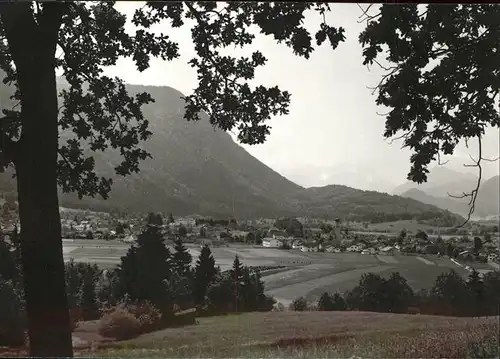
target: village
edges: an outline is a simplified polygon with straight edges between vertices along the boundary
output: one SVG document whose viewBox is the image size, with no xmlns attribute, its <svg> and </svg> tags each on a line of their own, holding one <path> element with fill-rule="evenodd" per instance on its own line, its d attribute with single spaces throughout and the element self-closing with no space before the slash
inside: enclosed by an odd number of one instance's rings
<svg viewBox="0 0 500 359">
<path fill-rule="evenodd" d="M 468 231 L 461 230 L 457 235 L 446 234 L 440 235 L 434 230 L 410 230 L 374 232 L 359 224 L 348 222 L 335 217 L 330 220 L 309 218 L 285 218 L 279 219 L 265 218 L 250 220 L 216 220 L 200 216 L 175 217 L 171 214 L 166 215 L 151 213 L 146 217 L 161 227 L 166 243 L 172 243 L 178 236 L 186 244 L 215 247 L 235 245 L 250 245 L 255 247 L 312 252 L 340 253 L 347 252 L 357 253 L 361 255 L 394 255 L 395 253 L 446 256 L 466 264 L 475 263 L 479 268 L 483 264 L 487 264 L 486 268 L 499 268 L 498 226 L 470 226 Z M 60 212 L 63 239 L 100 240 L 133 244 L 143 229 L 146 222 L 145 214 L 129 215 L 120 217 L 109 213 L 65 209 Z M 14 228 L 12 224 L 2 227 L 5 234 Z"/>
</svg>

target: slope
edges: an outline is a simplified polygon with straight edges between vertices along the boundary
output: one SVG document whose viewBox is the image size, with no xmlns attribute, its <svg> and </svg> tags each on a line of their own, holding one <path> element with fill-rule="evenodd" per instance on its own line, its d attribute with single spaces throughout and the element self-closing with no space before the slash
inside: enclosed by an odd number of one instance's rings
<svg viewBox="0 0 500 359">
<path fill-rule="evenodd" d="M 118 163 L 120 158 L 116 152 L 97 153 L 96 164 L 101 174 L 113 176 L 116 180 L 109 201 L 105 202 L 97 199 L 87 199 L 83 202 L 92 206 L 109 205 L 143 211 L 172 211 L 179 214 L 197 213 L 210 214 L 234 214 L 239 216 L 272 215 L 287 213 L 290 208 L 290 203 L 284 199 L 287 193 L 300 190 L 301 187 L 283 177 L 253 157 L 233 141 L 227 133 L 213 128 L 204 115 L 199 123 L 191 123 L 184 120 L 184 105 L 181 93 L 169 87 L 159 87 L 130 85 L 128 89 L 131 94 L 147 90 L 157 101 L 143 108 L 144 114 L 149 120 L 153 137 L 142 146 L 154 157 L 141 163 L 141 172 L 126 178 L 116 178 L 112 173 L 113 167 Z M 74 204 L 75 196 L 62 196 L 63 204 Z"/>
<path fill-rule="evenodd" d="M 494 216 L 498 217 L 500 213 L 500 176 L 498 175 L 493 177 L 482 183 L 478 193 L 477 202 L 477 208 L 481 211 L 485 213 L 485 216 Z"/>
<path fill-rule="evenodd" d="M 148 91 L 157 101 L 144 107 L 144 115 L 149 121 L 154 136 L 142 146 L 154 157 L 142 163 L 140 173 L 123 178 L 115 175 L 113 169 L 120 161 L 120 155 L 112 150 L 94 154 L 98 175 L 113 177 L 114 183 L 109 200 L 86 198 L 79 200 L 75 194 L 60 194 L 61 206 L 108 211 L 115 208 L 124 211 L 145 212 L 150 211 L 171 212 L 177 215 L 198 214 L 217 216 L 258 217 L 269 217 L 301 215 L 321 216 L 325 217 L 340 216 L 380 220 L 384 218 L 410 218 L 426 216 L 448 218 L 449 214 L 434 207 L 400 197 L 373 192 L 366 192 L 343 186 L 329 186 L 307 190 L 283 177 L 252 156 L 232 140 L 228 133 L 213 129 L 205 114 L 197 124 L 184 121 L 184 104 L 181 93 L 170 87 L 128 85 L 129 93 Z M 6 173 L 1 175 L 4 191 L 15 190 L 15 182 Z M 59 88 L 66 85 L 60 80 Z M 61 138 L 68 137 L 63 132 Z"/>
<path fill-rule="evenodd" d="M 430 195 L 423 191 L 416 188 L 412 188 L 401 194 L 402 198 L 403 197 L 411 198 L 418 201 L 436 206 L 440 208 L 445 209 L 451 212 L 466 216 L 469 211 L 469 207 L 466 201 L 460 201 L 456 199 L 449 197 L 437 197 Z"/>
<path fill-rule="evenodd" d="M 430 170 L 427 182 L 419 184 L 409 181 L 395 188 L 393 194 L 399 195 L 413 188 L 423 191 L 429 195 L 437 197 L 445 197 L 449 193 L 458 195 L 464 192 L 470 192 L 476 185 L 477 178 L 474 174 L 458 172 L 442 166 L 436 166 Z"/>
<path fill-rule="evenodd" d="M 401 196 L 414 199 L 421 202 L 433 205 L 446 210 L 465 216 L 468 214 L 470 197 L 460 198 L 454 198 L 446 194 L 443 196 L 434 196 L 428 193 L 436 193 L 447 192 L 451 195 L 455 196 L 463 194 L 455 190 L 459 186 L 456 181 L 454 188 L 451 184 L 448 191 L 445 185 L 431 188 L 431 190 L 425 191 L 416 188 L 412 188 L 401 194 Z M 481 184 L 475 204 L 473 217 L 485 218 L 492 216 L 496 216 L 500 213 L 499 176 L 494 176 Z M 470 184 L 462 182 L 460 185 L 464 188 L 462 192 L 469 193 L 476 187 L 476 183 Z"/>
<path fill-rule="evenodd" d="M 443 210 L 432 205 L 426 204 L 409 198 L 372 191 L 366 191 L 355 189 L 341 185 L 331 185 L 322 187 L 312 187 L 295 195 L 300 204 L 301 211 L 308 213 L 320 213 L 343 218 L 350 220 L 356 220 L 369 221 L 373 223 L 406 219 L 430 220 L 437 221 L 440 225 L 451 226 L 461 219 L 458 215 Z"/>
</svg>

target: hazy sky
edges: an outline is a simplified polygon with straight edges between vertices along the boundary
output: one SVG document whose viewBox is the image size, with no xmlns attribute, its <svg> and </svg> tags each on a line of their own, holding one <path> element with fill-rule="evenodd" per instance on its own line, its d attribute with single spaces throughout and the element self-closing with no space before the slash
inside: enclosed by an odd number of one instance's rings
<svg viewBox="0 0 500 359">
<path fill-rule="evenodd" d="M 265 144 L 253 146 L 242 146 L 251 154 L 286 177 L 304 186 L 313 186 L 331 184 L 344 184 L 363 189 L 390 190 L 396 185 L 403 183 L 410 167 L 408 150 L 401 150 L 401 142 L 390 143 L 383 138 L 384 118 L 376 114 L 385 111 L 375 105 L 375 95 L 366 87 L 378 84 L 382 72 L 376 67 L 369 69 L 362 65 L 361 47 L 357 40 L 366 23 L 357 23 L 362 10 L 355 4 L 331 4 L 332 11 L 327 16 L 327 21 L 332 25 L 345 27 L 347 40 L 334 51 L 326 44 L 314 52 L 309 60 L 294 56 L 291 50 L 284 45 L 279 45 L 270 37 L 258 35 L 253 44 L 244 54 L 258 48 L 268 59 L 268 63 L 257 71 L 255 82 L 270 86 L 276 85 L 292 93 L 290 115 L 271 119 L 270 123 L 272 127 L 271 134 Z M 122 60 L 114 68 L 107 70 L 108 74 L 120 76 L 129 83 L 152 85 L 169 85 L 188 95 L 197 85 L 196 72 L 186 62 L 195 55 L 190 35 L 190 23 L 182 28 L 172 30 L 166 23 L 158 28 L 180 44 L 181 58 L 170 62 L 154 59 L 151 68 L 142 73 L 136 71 L 132 61 Z M 483 142 L 485 156 L 497 157 L 499 153 L 499 141 L 498 130 L 490 130 Z M 462 164 L 468 162 L 468 150 L 462 145 L 448 164 L 450 168 L 464 171 Z M 312 13 L 306 18 L 306 27 L 315 32 L 321 19 L 318 14 Z M 118 8 L 131 17 L 139 2 L 119 2 Z M 498 174 L 498 163 L 487 165 L 486 176 Z"/>
</svg>

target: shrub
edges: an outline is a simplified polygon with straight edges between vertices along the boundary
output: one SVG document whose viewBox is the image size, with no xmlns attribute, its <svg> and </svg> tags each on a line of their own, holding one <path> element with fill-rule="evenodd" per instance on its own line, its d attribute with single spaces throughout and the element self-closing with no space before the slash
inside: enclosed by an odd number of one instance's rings
<svg viewBox="0 0 500 359">
<path fill-rule="evenodd" d="M 101 318 L 98 333 L 104 337 L 113 338 L 120 340 L 130 339 L 135 337 L 141 333 L 141 322 L 134 315 L 125 309 L 117 306 L 113 311 L 105 315 Z"/>
<path fill-rule="evenodd" d="M 290 307 L 289 309 L 293 311 L 306 311 L 308 308 L 308 304 L 307 300 L 303 297 L 298 297 L 300 298 L 296 298 L 290 305 Z"/>
<path fill-rule="evenodd" d="M 263 312 L 272 311 L 276 302 L 276 300 L 271 296 L 265 295 L 260 298 L 260 302 L 259 311 Z"/>
<path fill-rule="evenodd" d="M 160 311 L 150 302 L 143 302 L 141 303 L 133 304 L 129 305 L 124 308 L 127 312 L 131 313 L 135 318 L 139 320 L 142 332 L 146 332 L 154 330 L 160 322 L 162 316 Z"/>
</svg>

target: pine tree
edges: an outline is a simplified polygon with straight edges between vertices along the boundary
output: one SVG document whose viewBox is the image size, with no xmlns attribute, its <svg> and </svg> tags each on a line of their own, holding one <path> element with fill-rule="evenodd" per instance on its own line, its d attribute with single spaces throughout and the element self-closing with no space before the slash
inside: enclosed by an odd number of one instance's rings
<svg viewBox="0 0 500 359">
<path fill-rule="evenodd" d="M 208 286 L 216 279 L 217 271 L 215 264 L 215 259 L 214 259 L 210 249 L 206 244 L 202 249 L 199 257 L 196 263 L 196 266 L 194 272 L 194 290 L 195 302 L 197 306 L 203 305 L 205 302 L 205 297 L 207 290 Z"/>
<path fill-rule="evenodd" d="M 233 260 L 233 265 L 231 271 L 232 276 L 235 281 L 240 281 L 242 280 L 243 272 L 243 267 L 240 261 L 238 256 L 236 254 L 234 261 Z"/>
<path fill-rule="evenodd" d="M 190 275 L 191 269 L 192 257 L 188 250 L 184 245 L 181 238 L 177 238 L 174 242 L 174 248 L 175 252 L 173 253 L 172 260 L 172 270 L 182 277 L 186 277 Z"/>
<path fill-rule="evenodd" d="M 78 264 L 73 261 L 75 260 L 71 259 L 65 266 L 65 276 L 66 290 L 69 309 L 75 309 L 78 305 L 78 299 L 79 291 L 81 287 L 81 279 L 80 274 L 78 271 Z"/>
<path fill-rule="evenodd" d="M 171 254 L 169 250 L 165 245 L 159 228 L 155 226 L 147 226 L 146 230 L 138 237 L 137 245 L 130 248 L 127 253 L 122 259 L 117 271 L 118 275 L 117 295 L 119 298 L 128 294 L 131 300 L 150 301 L 165 313 L 170 312 L 172 303 L 170 294 L 165 283 L 169 280 L 171 273 Z"/>
<path fill-rule="evenodd" d="M 245 294 L 244 284 L 245 277 L 244 279 L 244 269 L 240 261 L 238 256 L 236 254 L 233 264 L 232 268 L 230 273 L 233 280 L 234 290 L 234 295 L 235 311 L 240 311 L 240 303 L 242 303 L 242 298 Z"/>
<path fill-rule="evenodd" d="M 321 311 L 329 311 L 333 310 L 333 306 L 334 306 L 332 297 L 330 296 L 328 292 L 324 292 L 319 299 L 318 304 L 318 309 Z"/>
<path fill-rule="evenodd" d="M 347 305 L 344 299 L 340 293 L 336 292 L 333 296 L 332 301 L 332 306 L 333 304 L 332 310 L 341 311 L 342 311 L 346 310 L 347 306 Z"/>
<path fill-rule="evenodd" d="M 478 271 L 474 269 L 468 278 L 467 282 L 467 286 L 469 293 L 470 302 L 468 306 L 470 313 L 467 313 L 471 315 L 479 316 L 484 309 L 485 300 L 484 291 L 484 284 L 480 276 Z"/>
<path fill-rule="evenodd" d="M 83 309 L 83 320 L 94 320 L 99 318 L 99 304 L 98 306 L 96 287 L 100 277 L 102 273 L 97 265 L 85 264 L 83 267 L 81 272 L 82 280 L 80 292 L 80 305 Z"/>
<path fill-rule="evenodd" d="M 261 274 L 248 268 L 245 265 L 242 269 L 243 275 L 239 287 L 239 312 L 248 312 L 262 310 L 270 310 L 274 304 L 274 300 L 271 298 L 266 296 L 264 292 L 265 291 L 264 284 L 261 278 Z"/>
<path fill-rule="evenodd" d="M 163 224 L 163 220 L 162 216 L 158 213 L 156 213 L 150 212 L 147 217 L 146 220 L 147 224 L 149 225 L 153 225 L 162 226 Z"/>
</svg>

